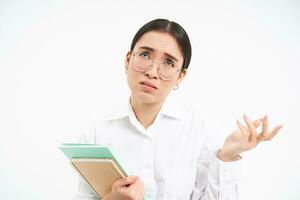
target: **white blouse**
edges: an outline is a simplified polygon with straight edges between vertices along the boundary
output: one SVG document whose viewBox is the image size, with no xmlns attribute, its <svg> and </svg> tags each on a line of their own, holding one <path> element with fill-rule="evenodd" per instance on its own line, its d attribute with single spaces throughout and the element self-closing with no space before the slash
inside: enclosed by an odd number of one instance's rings
<svg viewBox="0 0 300 200">
<path fill-rule="evenodd" d="M 144 184 L 145 192 L 145 199 L 168 200 L 186 200 L 190 199 L 207 200 L 238 200 L 238 189 L 237 185 L 239 176 L 240 161 L 228 162 L 224 162 L 218 159 L 215 154 L 218 148 L 218 140 L 213 132 L 209 131 L 202 117 L 197 113 L 192 110 L 181 107 L 170 100 L 167 100 L 158 114 L 153 124 L 146 129 L 139 123 L 129 103 L 107 116 L 102 120 L 95 123 L 82 134 L 80 141 L 83 143 L 92 143 L 106 145 L 110 146 L 116 158 L 127 173 L 127 174 L 140 176 Z M 84 181 L 80 178 L 79 185 L 79 191 L 75 198 L 77 200 L 87 200 L 98 199 L 96 195 Z"/>
</svg>

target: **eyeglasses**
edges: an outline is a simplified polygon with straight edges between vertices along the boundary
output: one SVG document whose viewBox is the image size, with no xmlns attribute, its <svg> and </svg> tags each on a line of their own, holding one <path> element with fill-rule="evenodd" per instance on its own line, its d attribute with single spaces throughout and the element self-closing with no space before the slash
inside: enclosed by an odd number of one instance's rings
<svg viewBox="0 0 300 200">
<path fill-rule="evenodd" d="M 150 54 L 146 51 L 142 50 L 140 51 L 135 52 L 137 53 L 133 53 L 133 57 L 132 59 L 133 65 L 135 69 L 136 70 L 144 73 L 148 71 L 153 67 L 153 63 L 157 63 L 158 65 L 158 73 L 159 77 L 163 80 L 168 81 L 172 80 L 177 73 L 181 70 L 183 69 L 183 68 L 177 65 L 170 59 L 166 59 L 166 60 L 159 63 L 158 63 L 151 59 Z"/>
</svg>

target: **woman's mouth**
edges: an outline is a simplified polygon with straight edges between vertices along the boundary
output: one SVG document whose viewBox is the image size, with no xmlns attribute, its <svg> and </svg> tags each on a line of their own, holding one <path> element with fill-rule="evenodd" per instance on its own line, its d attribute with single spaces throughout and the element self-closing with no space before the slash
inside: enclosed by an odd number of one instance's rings
<svg viewBox="0 0 300 200">
<path fill-rule="evenodd" d="M 145 81 L 143 81 L 139 83 L 141 84 L 152 88 L 157 89 L 157 87 L 153 84 L 149 82 Z"/>
<path fill-rule="evenodd" d="M 146 81 L 143 81 L 139 83 L 143 86 L 142 87 L 143 91 L 148 92 L 153 92 L 157 89 L 158 89 L 155 85 L 151 83 Z"/>
</svg>

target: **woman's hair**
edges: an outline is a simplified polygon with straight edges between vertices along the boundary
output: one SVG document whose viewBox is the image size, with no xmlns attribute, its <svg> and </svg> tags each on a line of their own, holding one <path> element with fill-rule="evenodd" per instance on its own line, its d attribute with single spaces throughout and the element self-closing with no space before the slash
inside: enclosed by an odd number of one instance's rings
<svg viewBox="0 0 300 200">
<path fill-rule="evenodd" d="M 179 46 L 182 53 L 184 59 L 182 67 L 183 69 L 187 69 L 190 63 L 192 51 L 190 41 L 188 36 L 184 29 L 178 23 L 170 21 L 166 19 L 155 19 L 142 26 L 135 35 L 132 41 L 130 50 L 132 51 L 134 48 L 139 39 L 146 33 L 150 31 L 157 31 L 169 33 L 172 37 L 173 36 Z"/>
</svg>

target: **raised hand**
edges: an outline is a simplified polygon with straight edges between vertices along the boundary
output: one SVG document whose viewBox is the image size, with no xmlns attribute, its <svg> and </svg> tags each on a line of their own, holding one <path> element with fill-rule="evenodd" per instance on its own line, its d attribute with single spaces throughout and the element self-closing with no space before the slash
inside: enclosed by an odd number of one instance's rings
<svg viewBox="0 0 300 200">
<path fill-rule="evenodd" d="M 217 155 L 221 160 L 226 161 L 231 161 L 238 160 L 240 156 L 238 155 L 241 153 L 252 149 L 256 146 L 262 141 L 268 141 L 272 139 L 279 131 L 283 126 L 283 125 L 276 126 L 270 133 L 269 130 L 269 125 L 268 118 L 269 117 L 265 116 L 261 119 L 256 120 L 252 121 L 244 114 L 244 120 L 247 125 L 243 125 L 237 120 L 238 131 L 237 130 L 227 137 L 222 148 Z M 262 129 L 260 133 L 257 132 L 257 129 L 262 125 Z"/>
</svg>

